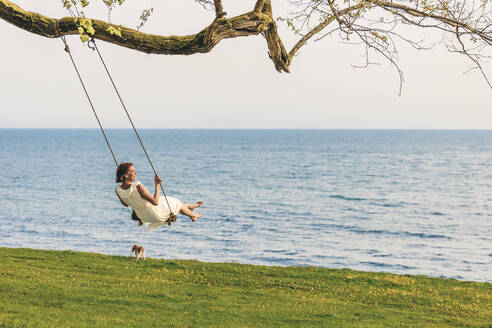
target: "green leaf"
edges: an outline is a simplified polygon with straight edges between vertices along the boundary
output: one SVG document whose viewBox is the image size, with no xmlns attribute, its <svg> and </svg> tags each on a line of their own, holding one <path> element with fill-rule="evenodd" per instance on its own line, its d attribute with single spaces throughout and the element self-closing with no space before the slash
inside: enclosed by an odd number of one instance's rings
<svg viewBox="0 0 492 328">
<path fill-rule="evenodd" d="M 84 43 L 88 42 L 89 40 L 89 36 L 85 34 L 81 34 L 80 36 L 80 40 Z"/>
<path fill-rule="evenodd" d="M 121 28 L 119 27 L 116 28 L 112 26 L 109 26 L 106 30 L 109 34 L 113 35 L 117 35 L 117 36 L 121 37 Z"/>
</svg>

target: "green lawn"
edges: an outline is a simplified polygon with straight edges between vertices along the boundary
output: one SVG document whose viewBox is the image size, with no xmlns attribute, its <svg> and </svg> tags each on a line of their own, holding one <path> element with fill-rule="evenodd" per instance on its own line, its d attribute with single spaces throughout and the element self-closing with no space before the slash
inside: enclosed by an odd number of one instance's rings
<svg viewBox="0 0 492 328">
<path fill-rule="evenodd" d="M 492 284 L 413 276 L 303 267 L 273 267 L 223 263 L 204 263 L 195 261 L 147 259 L 136 262 L 133 258 L 67 251 L 49 251 L 26 249 L 0 248 L 0 327 L 488 327 L 492 328 Z"/>
</svg>

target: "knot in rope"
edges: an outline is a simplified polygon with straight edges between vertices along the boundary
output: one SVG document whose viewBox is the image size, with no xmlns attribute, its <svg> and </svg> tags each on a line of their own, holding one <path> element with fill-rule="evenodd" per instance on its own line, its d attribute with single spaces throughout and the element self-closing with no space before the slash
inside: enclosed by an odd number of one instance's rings
<svg viewBox="0 0 492 328">
<path fill-rule="evenodd" d="M 87 45 L 90 49 L 94 51 L 95 49 L 96 51 L 96 46 L 94 37 L 92 37 L 87 43 Z M 92 42 L 92 47 L 91 45 Z"/>
<path fill-rule="evenodd" d="M 70 49 L 67 43 L 64 35 L 62 35 L 61 38 L 65 46 L 64 50 L 68 53 L 70 54 Z"/>
</svg>

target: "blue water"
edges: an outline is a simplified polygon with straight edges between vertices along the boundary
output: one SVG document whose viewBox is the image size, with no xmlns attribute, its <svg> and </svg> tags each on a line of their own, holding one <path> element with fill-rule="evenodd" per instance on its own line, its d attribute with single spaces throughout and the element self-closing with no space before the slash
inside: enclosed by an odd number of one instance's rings
<svg viewBox="0 0 492 328">
<path fill-rule="evenodd" d="M 121 206 L 114 193 L 114 163 L 98 130 L 0 130 L 0 166 L 2 170 L 0 188 L 0 246 L 85 251 L 129 256 L 132 243 L 144 244 L 148 256 L 158 258 L 196 259 L 201 261 L 246 263 L 268 265 L 302 265 L 447 277 L 492 282 L 492 131 L 282 130 L 141 130 L 142 137 L 164 183 L 167 193 L 185 202 L 204 201 L 204 217 L 195 223 L 181 215 L 173 226 L 147 232 L 130 220 L 130 210 Z M 152 189 L 153 174 L 131 130 L 109 130 L 108 134 L 119 161 L 134 161 L 138 179 Z"/>
</svg>

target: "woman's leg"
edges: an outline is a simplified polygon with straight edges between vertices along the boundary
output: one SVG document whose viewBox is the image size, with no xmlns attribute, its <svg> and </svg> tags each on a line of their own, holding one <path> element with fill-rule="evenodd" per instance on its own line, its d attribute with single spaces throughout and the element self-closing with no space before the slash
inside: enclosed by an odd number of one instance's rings
<svg viewBox="0 0 492 328">
<path fill-rule="evenodd" d="M 203 216 L 203 214 L 201 213 L 195 213 L 191 210 L 190 209 L 188 204 L 183 204 L 182 209 L 181 207 L 180 213 L 185 215 L 189 217 L 193 221 L 195 221 L 199 218 Z"/>
<path fill-rule="evenodd" d="M 187 207 L 190 211 L 192 211 L 196 208 L 200 207 L 203 203 L 202 201 L 199 201 L 194 204 L 183 204 L 183 207 Z"/>
</svg>

